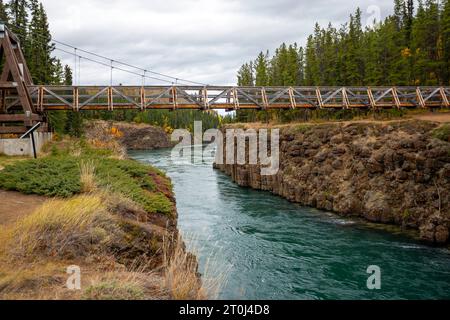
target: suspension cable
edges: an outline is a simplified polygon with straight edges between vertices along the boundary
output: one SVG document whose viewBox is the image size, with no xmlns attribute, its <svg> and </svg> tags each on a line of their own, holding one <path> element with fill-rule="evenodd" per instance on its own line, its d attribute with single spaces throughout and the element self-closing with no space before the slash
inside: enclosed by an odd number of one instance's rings
<svg viewBox="0 0 450 320">
<path fill-rule="evenodd" d="M 78 54 L 78 57 L 83 59 L 106 67 L 111 68 L 111 65 L 100 61 L 83 56 Z M 125 69 L 115 66 L 114 65 L 114 69 L 134 75 L 141 77 L 142 77 L 142 74 Z M 145 74 L 145 78 L 164 82 L 173 84 L 173 82 L 172 81 L 159 78 L 146 75 Z M 57 50 L 65 53 L 70 55 L 74 55 L 74 53 L 68 51 L 55 46 L 55 50 Z M 188 85 L 184 83 L 182 85 L 186 86 Z"/>
<path fill-rule="evenodd" d="M 127 67 L 141 71 L 145 71 L 145 73 L 149 73 L 174 80 L 175 82 L 182 81 L 183 83 L 187 83 L 204 86 L 207 86 L 208 84 L 203 83 L 189 80 L 180 78 L 153 71 L 146 69 L 127 63 L 116 60 L 113 61 L 117 64 L 122 65 Z M 82 52 L 89 55 L 106 60 L 113 60 L 111 58 L 98 54 L 94 52 L 82 49 L 61 41 L 55 39 L 50 40 L 55 44 L 59 44 L 73 49 L 78 52 Z M 43 39 L 47 39 L 42 34 L 38 33 L 35 35 Z M 155 77 L 146 77 L 151 78 L 157 80 L 163 81 L 163 79 Z M 27 30 L 26 28 L 18 26 L 14 26 L 18 29 Z M 174 82 L 166 80 L 163 82 L 172 83 Z M 68 53 L 61 49 L 58 50 Z M 117 66 L 115 69 L 120 70 Z M 85 59 L 87 57 L 82 57 Z"/>
</svg>

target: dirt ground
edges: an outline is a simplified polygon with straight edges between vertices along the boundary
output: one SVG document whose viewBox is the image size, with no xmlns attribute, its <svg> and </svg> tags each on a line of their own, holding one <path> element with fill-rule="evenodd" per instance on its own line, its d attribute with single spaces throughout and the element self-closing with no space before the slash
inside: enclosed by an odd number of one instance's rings
<svg viewBox="0 0 450 320">
<path fill-rule="evenodd" d="M 412 118 L 420 120 L 437 122 L 444 123 L 450 123 L 450 113 L 430 113 L 426 114 L 414 115 Z"/>
<path fill-rule="evenodd" d="M 0 225 L 7 225 L 15 222 L 20 218 L 30 214 L 37 208 L 49 199 L 41 196 L 31 195 L 25 195 L 18 192 L 12 192 L 8 191 L 0 190 Z"/>
</svg>

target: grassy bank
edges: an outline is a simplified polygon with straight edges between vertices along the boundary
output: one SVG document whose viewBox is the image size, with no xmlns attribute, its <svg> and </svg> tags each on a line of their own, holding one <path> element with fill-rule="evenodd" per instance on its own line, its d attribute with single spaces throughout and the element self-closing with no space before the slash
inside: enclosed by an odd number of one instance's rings
<svg viewBox="0 0 450 320">
<path fill-rule="evenodd" d="M 204 297 L 197 273 L 196 259 L 185 250 L 176 228 L 176 209 L 170 181 L 163 173 L 152 167 L 125 158 L 121 148 L 115 144 L 98 147 L 87 141 L 76 139 L 66 139 L 46 146 L 45 155 L 38 160 L 2 158 L 2 169 L 0 173 L 0 188 L 27 194 L 36 194 L 48 197 L 48 201 L 24 218 L 2 227 L 0 231 L 0 297 L 6 299 L 196 299 Z M 69 290 L 65 284 L 69 276 L 66 271 L 69 266 L 78 266 L 81 272 L 81 290 Z"/>
<path fill-rule="evenodd" d="M 142 206 L 148 213 L 159 213 L 169 215 L 174 213 L 170 192 L 171 188 L 170 181 L 159 170 L 132 160 L 125 159 L 119 154 L 110 149 L 101 149 L 95 148 L 85 141 L 81 140 L 72 140 L 54 144 L 50 148 L 48 156 L 37 160 L 29 160 L 18 162 L 13 165 L 5 167 L 0 174 L 0 188 L 7 190 L 13 190 L 28 194 L 36 194 L 53 197 L 70 197 L 81 193 L 85 187 L 82 180 L 88 175 L 94 175 L 96 187 L 103 189 L 109 189 L 131 199 Z"/>
</svg>

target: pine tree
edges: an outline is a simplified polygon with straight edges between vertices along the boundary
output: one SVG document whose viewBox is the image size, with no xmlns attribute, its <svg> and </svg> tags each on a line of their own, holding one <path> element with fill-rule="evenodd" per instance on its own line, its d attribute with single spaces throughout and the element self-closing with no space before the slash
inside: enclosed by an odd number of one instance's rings
<svg viewBox="0 0 450 320">
<path fill-rule="evenodd" d="M 258 56 L 255 62 L 255 85 L 258 86 L 266 86 L 269 84 L 268 63 L 268 51 L 265 55 L 262 51 Z"/>
<path fill-rule="evenodd" d="M 83 117 L 81 112 L 69 111 L 67 113 L 67 118 L 65 132 L 70 135 L 77 137 L 81 137 L 83 133 Z M 73 84 L 73 74 L 71 69 L 67 64 L 64 68 L 64 84 L 70 86 Z M 130 119 L 131 122 L 134 119 Z"/>
<path fill-rule="evenodd" d="M 22 46 L 25 47 L 27 36 L 28 19 L 29 19 L 27 10 L 28 4 L 27 0 L 11 0 L 8 5 L 9 13 L 9 26 L 12 31 L 17 35 Z"/>
<path fill-rule="evenodd" d="M 73 74 L 72 70 L 69 65 L 65 65 L 64 70 L 64 84 L 67 85 L 72 86 L 73 84 Z"/>
<path fill-rule="evenodd" d="M 299 82 L 298 75 L 299 77 L 299 71 L 301 67 L 300 64 L 300 60 L 298 55 L 299 51 L 298 46 L 295 42 L 294 44 L 289 46 L 287 52 L 286 75 L 284 81 L 284 85 L 287 86 L 294 86 L 298 84 Z"/>
<path fill-rule="evenodd" d="M 237 75 L 238 81 L 238 85 L 241 86 L 254 86 L 253 64 L 252 62 L 251 62 L 249 63 L 245 63 L 238 72 L 238 77 Z"/>
<path fill-rule="evenodd" d="M 319 83 L 318 79 L 319 71 L 316 55 L 314 36 L 310 35 L 307 41 L 305 57 L 305 84 L 311 86 L 320 84 Z"/>
<path fill-rule="evenodd" d="M 443 55 L 442 53 L 443 71 L 443 82 L 446 86 L 450 84 L 450 0 L 446 0 L 443 7 L 442 18 L 442 47 Z"/>
<path fill-rule="evenodd" d="M 305 57 L 304 48 L 302 47 L 300 47 L 298 53 L 298 63 L 299 65 L 297 79 L 298 79 L 297 86 L 301 86 L 305 85 Z"/>
<path fill-rule="evenodd" d="M 238 86 L 254 86 L 254 77 L 253 62 L 249 62 L 251 63 L 246 63 L 242 66 L 238 72 Z M 255 120 L 256 116 L 256 112 L 252 110 L 238 110 L 236 113 L 236 118 L 241 122 L 250 122 Z"/>
<path fill-rule="evenodd" d="M 412 47 L 414 59 L 415 84 L 419 85 L 435 85 L 439 83 L 441 75 L 440 69 L 441 65 L 438 53 L 440 23 L 439 22 L 439 7 L 436 1 L 432 0 L 427 0 L 424 5 L 423 1 L 419 1 L 418 11 L 413 23 L 412 34 Z"/>
<path fill-rule="evenodd" d="M 31 56 L 30 71 L 36 84 L 56 84 L 61 83 L 62 66 L 58 65 L 58 61 L 52 57 L 52 53 L 54 50 L 54 46 L 49 28 L 47 15 L 43 6 L 42 3 L 38 3 L 37 0 L 32 0 L 31 5 L 31 13 L 32 17 L 30 25 L 30 34 L 29 36 L 32 49 L 31 50 Z"/>
<path fill-rule="evenodd" d="M 404 7 L 403 18 L 403 23 L 405 38 L 407 44 L 410 44 L 411 40 L 412 26 L 414 19 L 414 0 L 407 0 L 407 1 Z"/>
<path fill-rule="evenodd" d="M 364 75 L 364 66 L 361 53 L 362 26 L 361 25 L 361 10 L 358 8 L 354 15 L 351 15 L 350 18 L 349 31 L 347 41 L 348 44 L 345 52 L 346 60 L 347 82 L 343 85 L 361 85 L 363 81 Z"/>
<path fill-rule="evenodd" d="M 0 0 L 0 21 L 6 24 L 7 26 L 9 23 L 9 17 L 7 11 L 7 7 L 3 2 L 3 0 Z"/>
</svg>

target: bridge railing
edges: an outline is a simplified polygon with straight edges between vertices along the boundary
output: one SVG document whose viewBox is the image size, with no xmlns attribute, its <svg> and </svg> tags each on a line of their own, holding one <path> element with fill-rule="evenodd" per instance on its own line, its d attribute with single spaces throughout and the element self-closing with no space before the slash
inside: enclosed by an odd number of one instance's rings
<svg viewBox="0 0 450 320">
<path fill-rule="evenodd" d="M 145 87 L 131 86 L 30 86 L 29 91 L 34 105 L 37 111 L 56 110 L 100 110 L 133 109 L 143 110 L 148 109 L 224 109 L 228 110 L 247 109 L 263 109 L 328 108 L 348 109 L 353 108 L 416 108 L 449 107 L 450 87 L 245 87 L 211 86 L 206 87 L 196 86 L 149 86 Z M 10 98 L 10 103 L 14 102 L 14 98 Z"/>
</svg>

